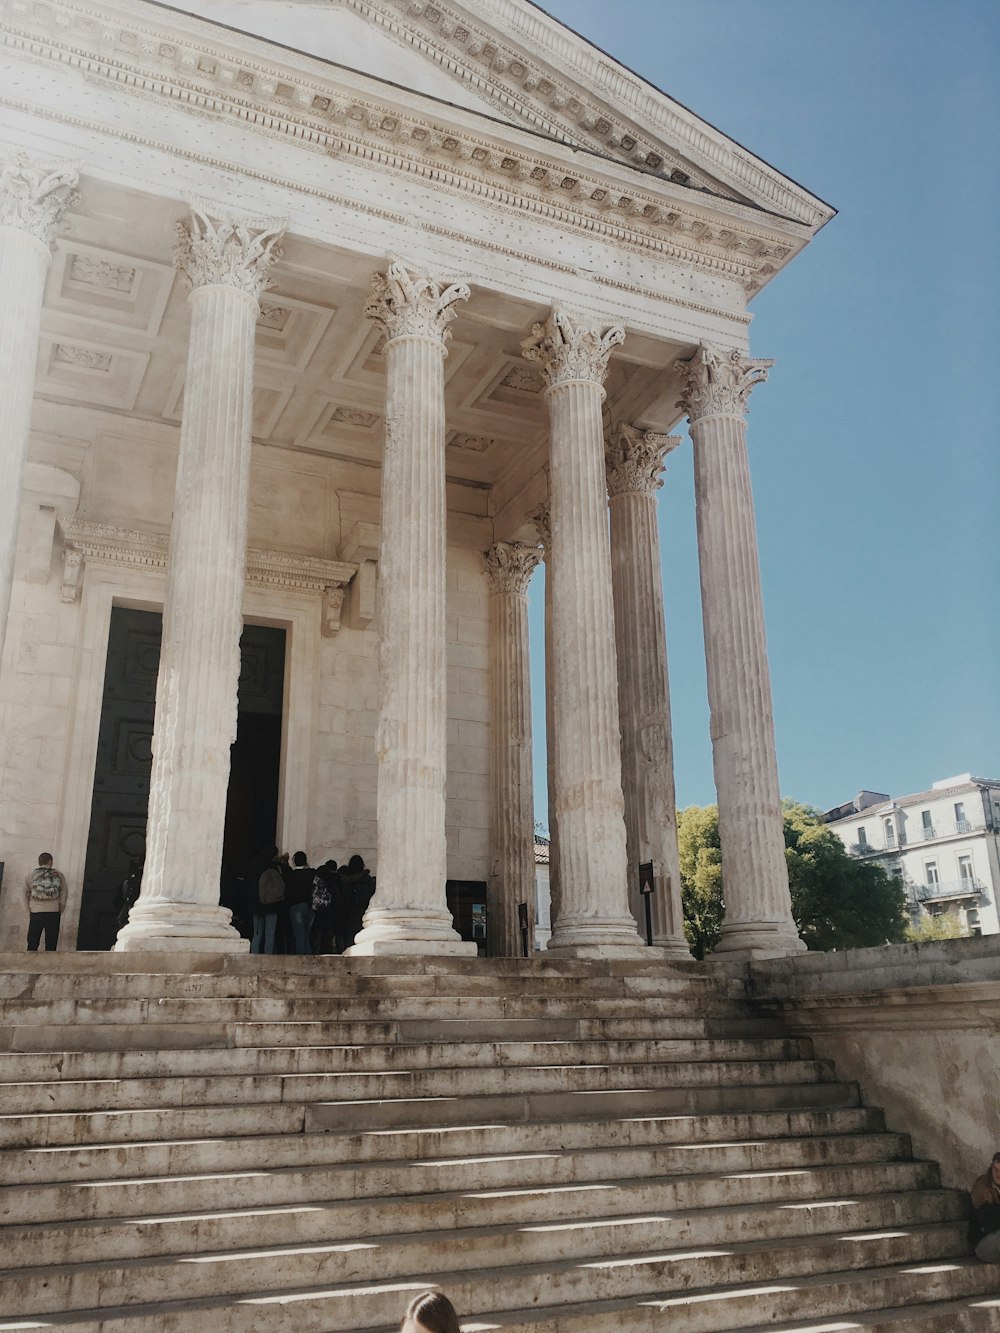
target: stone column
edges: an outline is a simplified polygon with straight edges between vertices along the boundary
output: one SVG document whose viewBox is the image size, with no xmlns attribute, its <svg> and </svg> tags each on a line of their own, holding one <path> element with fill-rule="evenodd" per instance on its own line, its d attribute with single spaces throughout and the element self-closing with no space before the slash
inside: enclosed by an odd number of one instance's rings
<svg viewBox="0 0 1000 1333">
<path fill-rule="evenodd" d="M 656 890 L 650 901 L 654 944 L 673 957 L 690 957 L 683 929 L 663 594 L 656 500 L 665 456 L 681 439 L 621 425 L 607 446 L 606 459 L 611 522 L 611 555 L 622 743 L 622 759 L 629 870 L 629 900 L 641 930 L 645 929 L 645 908 L 638 890 L 638 865 L 653 862 Z"/>
<path fill-rule="evenodd" d="M 268 221 L 219 218 L 194 208 L 190 225 L 179 224 L 175 261 L 191 285 L 191 318 L 157 690 L 145 868 L 141 895 L 115 945 L 118 951 L 182 948 L 203 951 L 246 952 L 249 944 L 232 928 L 230 911 L 218 905 L 231 746 L 236 736 L 242 610 L 246 561 L 255 325 L 283 224 Z"/>
<path fill-rule="evenodd" d="M 760 957 L 785 955 L 805 950 L 792 918 L 785 855 L 755 524 L 745 436 L 747 401 L 753 386 L 764 381 L 772 362 L 752 359 L 737 350 L 722 352 L 703 345 L 684 369 L 685 389 L 680 405 L 689 417 L 694 449 L 696 508 L 705 646 L 726 911 L 718 952 Z"/>
<path fill-rule="evenodd" d="M 490 585 L 490 639 L 492 844 L 488 924 L 491 956 L 521 956 L 521 935 L 518 918 L 518 903 L 527 903 L 530 923 L 534 921 L 535 887 L 530 675 L 527 586 L 540 557 L 538 548 L 516 543 L 496 543 L 483 559 Z"/>
<path fill-rule="evenodd" d="M 377 891 L 350 954 L 475 954 L 476 945 L 460 941 L 446 903 L 445 783 L 446 779 L 446 540 L 444 360 L 454 306 L 470 294 L 465 285 L 448 286 L 410 273 L 396 262 L 374 277 L 365 313 L 386 332 L 386 410 L 382 481 L 381 537 L 376 618 L 379 628 L 380 713 L 376 742 L 378 845 Z"/>
<path fill-rule="evenodd" d="M 558 819 L 556 811 L 555 764 L 554 760 L 556 744 L 553 697 L 554 664 L 552 642 L 552 570 L 550 506 L 547 499 L 535 508 L 529 516 L 534 523 L 542 546 L 545 566 L 544 621 L 546 763 L 549 851 L 550 929 L 554 924 L 561 909 L 559 862 Z"/>
<path fill-rule="evenodd" d="M 22 485 L 29 438 L 45 280 L 51 257 L 51 247 L 65 212 L 76 200 L 77 172 L 65 166 L 42 166 L 19 155 L 0 161 L 0 609 L 0 656 L 5 638 L 13 576 Z"/>
<path fill-rule="evenodd" d="M 553 951 L 583 957 L 640 955 L 645 951 L 627 904 L 627 869 L 602 418 L 603 386 L 609 355 L 625 338 L 620 325 L 605 332 L 575 326 L 566 314 L 558 310 L 524 342 L 524 355 L 541 366 L 550 421 L 550 494 L 553 558 L 551 562 L 555 805 L 559 831 L 561 905 L 548 947 Z"/>
</svg>

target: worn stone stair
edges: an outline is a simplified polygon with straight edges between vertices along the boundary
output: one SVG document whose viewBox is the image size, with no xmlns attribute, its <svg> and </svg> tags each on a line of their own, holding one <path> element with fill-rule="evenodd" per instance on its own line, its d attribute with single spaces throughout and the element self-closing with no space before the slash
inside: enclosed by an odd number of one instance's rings
<svg viewBox="0 0 1000 1333">
<path fill-rule="evenodd" d="M 265 958 L 59 954 L 0 958 L 0 1327 L 228 1333 L 250 1329 L 389 1333 L 413 1292 L 439 1284 L 451 1294 L 467 1330 L 668 1330 L 673 1333 L 879 1329 L 924 1333 L 1000 1328 L 997 1272 L 967 1257 L 964 1198 L 941 1188 L 934 1164 L 912 1160 L 907 1136 L 895 1132 L 803 1042 L 749 1009 L 741 979 L 713 976 L 695 964 Z"/>
</svg>

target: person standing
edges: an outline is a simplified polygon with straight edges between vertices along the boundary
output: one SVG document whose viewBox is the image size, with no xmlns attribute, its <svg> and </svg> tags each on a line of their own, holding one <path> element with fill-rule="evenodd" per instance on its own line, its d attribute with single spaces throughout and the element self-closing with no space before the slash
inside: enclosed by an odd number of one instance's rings
<svg viewBox="0 0 1000 1333">
<path fill-rule="evenodd" d="M 29 917 L 27 936 L 27 951 L 37 951 L 44 932 L 45 951 L 56 951 L 62 912 L 66 906 L 67 886 L 65 876 L 54 867 L 52 854 L 46 852 L 39 855 L 37 868 L 28 875 L 25 882 L 25 896 Z"/>
<path fill-rule="evenodd" d="M 304 851 L 298 851 L 294 854 L 292 866 L 287 875 L 287 887 L 286 898 L 295 953 L 299 955 L 311 955 L 310 932 L 314 915 L 312 901 L 315 872 L 308 864 L 308 859 Z"/>
</svg>

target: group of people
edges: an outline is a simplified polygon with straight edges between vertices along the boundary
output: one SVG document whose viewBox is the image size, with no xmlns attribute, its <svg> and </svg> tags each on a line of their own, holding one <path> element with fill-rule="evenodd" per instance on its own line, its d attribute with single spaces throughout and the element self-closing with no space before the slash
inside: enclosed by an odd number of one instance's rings
<svg viewBox="0 0 1000 1333">
<path fill-rule="evenodd" d="M 291 857 L 272 846 L 255 858 L 244 882 L 243 902 L 237 905 L 236 917 L 252 925 L 251 953 L 292 953 L 301 955 L 342 953 L 353 943 L 375 890 L 375 881 L 360 855 L 354 853 L 343 867 L 332 859 L 313 869 L 304 851 L 298 851 Z"/>
</svg>

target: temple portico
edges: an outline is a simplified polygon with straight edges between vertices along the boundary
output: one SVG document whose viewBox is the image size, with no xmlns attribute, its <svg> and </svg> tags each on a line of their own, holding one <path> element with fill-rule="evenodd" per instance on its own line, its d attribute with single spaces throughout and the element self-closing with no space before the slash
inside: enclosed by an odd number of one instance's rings
<svg viewBox="0 0 1000 1333">
<path fill-rule="evenodd" d="M 695 116 L 669 154 L 654 122 L 584 160 L 562 139 L 445 96 L 451 77 L 439 67 L 405 87 L 370 68 L 333 67 L 183 13 L 145 6 L 141 41 L 125 4 L 57 1 L 0 29 L 0 75 L 14 100 L 0 108 L 0 365 L 9 388 L 0 416 L 0 633 L 5 639 L 0 688 L 0 855 L 15 886 L 45 847 L 72 885 L 61 948 L 244 950 L 226 895 L 265 845 L 307 850 L 312 863 L 362 854 L 379 886 L 352 951 L 369 954 L 467 954 L 477 949 L 455 903 L 486 904 L 488 952 L 517 955 L 532 891 L 532 734 L 547 733 L 554 954 L 636 958 L 647 953 L 638 866 L 653 863 L 653 945 L 662 958 L 685 958 L 656 493 L 683 411 L 690 419 L 696 470 L 699 562 L 727 904 L 722 950 L 746 955 L 797 952 L 786 881 L 761 593 L 745 440 L 745 399 L 768 365 L 749 357 L 747 302 L 830 214 L 811 196 L 713 131 L 713 162 L 696 156 Z M 527 587 L 542 558 L 546 577 L 546 662 L 528 660 Z M 145 861 L 142 897 L 119 934 L 112 899 L 131 860 Z M 0 897 L 0 941 L 17 948 L 23 929 L 16 893 Z M 124 93 L 100 61 L 110 38 L 142 97 Z M 595 127 L 615 95 L 595 68 L 585 89 Z M 531 718 L 530 675 L 545 667 L 546 718 Z M 95 48 L 86 80 L 66 70 L 88 46 Z M 110 108 L 122 103 L 133 129 L 120 135 Z M 18 54 L 29 28 L 39 53 L 28 63 Z"/>
</svg>

